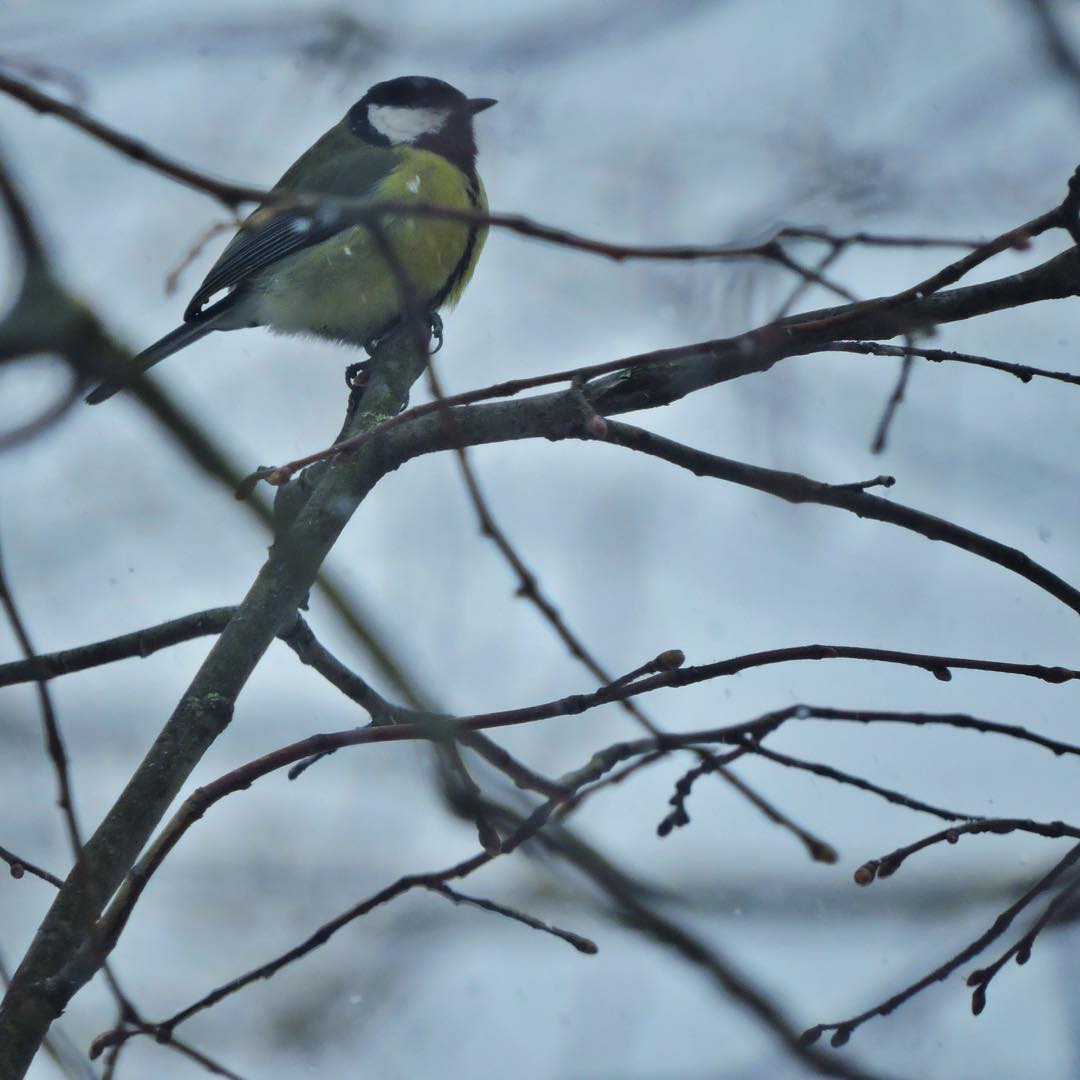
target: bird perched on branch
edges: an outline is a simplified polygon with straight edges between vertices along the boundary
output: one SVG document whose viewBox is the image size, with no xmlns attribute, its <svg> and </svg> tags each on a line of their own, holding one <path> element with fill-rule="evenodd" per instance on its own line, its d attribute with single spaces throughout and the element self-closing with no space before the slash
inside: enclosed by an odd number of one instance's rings
<svg viewBox="0 0 1080 1080">
<path fill-rule="evenodd" d="M 134 368 L 141 372 L 213 331 L 265 326 L 278 333 L 309 335 L 365 347 L 399 325 L 408 306 L 432 315 L 445 305 L 457 303 L 470 278 L 487 234 L 485 225 L 429 216 L 386 213 L 375 217 L 371 226 L 356 223 L 365 212 L 336 201 L 344 198 L 428 204 L 457 210 L 487 213 L 486 195 L 476 170 L 473 116 L 496 103 L 492 98 L 470 98 L 440 79 L 414 76 L 397 78 L 374 85 L 343 119 L 301 156 L 274 187 L 272 197 L 252 213 L 217 261 L 185 310 L 184 323 L 134 358 Z M 107 399 L 121 387 L 103 383 L 85 399 L 92 405 Z M 315 197 L 289 206 L 288 194 Z"/>
</svg>

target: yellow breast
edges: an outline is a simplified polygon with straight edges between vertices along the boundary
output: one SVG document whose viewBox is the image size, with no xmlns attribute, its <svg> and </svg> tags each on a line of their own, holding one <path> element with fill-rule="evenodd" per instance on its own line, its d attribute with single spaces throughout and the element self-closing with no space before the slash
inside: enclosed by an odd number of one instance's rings
<svg viewBox="0 0 1080 1080">
<path fill-rule="evenodd" d="M 283 260 L 260 284 L 259 310 L 264 323 L 282 333 L 307 333 L 360 345 L 385 332 L 400 318 L 402 305 L 398 282 L 365 227 L 359 225 Z M 457 302 L 469 280 L 486 237 L 486 227 L 434 218 L 397 215 L 384 219 L 385 234 L 418 299 L 432 310 Z M 484 188 L 441 156 L 427 151 L 401 147 L 400 162 L 373 193 L 376 199 L 423 202 L 455 209 L 487 211 Z"/>
</svg>

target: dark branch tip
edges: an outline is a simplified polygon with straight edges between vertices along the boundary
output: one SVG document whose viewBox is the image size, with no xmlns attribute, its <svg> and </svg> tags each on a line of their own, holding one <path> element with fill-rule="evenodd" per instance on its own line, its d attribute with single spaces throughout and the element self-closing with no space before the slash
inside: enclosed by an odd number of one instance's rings
<svg viewBox="0 0 1080 1080">
<path fill-rule="evenodd" d="M 839 855 L 835 848 L 825 842 L 817 840 L 812 840 L 809 846 L 810 853 L 813 860 L 819 862 L 832 865 L 839 861 Z"/>
</svg>

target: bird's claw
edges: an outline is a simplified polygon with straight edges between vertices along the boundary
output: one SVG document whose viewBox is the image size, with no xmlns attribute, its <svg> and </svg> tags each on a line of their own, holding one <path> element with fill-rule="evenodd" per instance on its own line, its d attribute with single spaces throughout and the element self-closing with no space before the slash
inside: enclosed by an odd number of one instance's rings
<svg viewBox="0 0 1080 1080">
<path fill-rule="evenodd" d="M 358 361 L 347 366 L 345 370 L 345 382 L 350 391 L 358 391 L 362 389 L 367 380 L 367 366 L 370 361 Z"/>
<path fill-rule="evenodd" d="M 443 325 L 443 321 L 440 315 L 436 312 L 429 313 L 429 328 L 432 340 L 434 341 L 434 346 L 430 351 L 431 355 L 438 353 L 442 347 L 444 340 Z"/>
</svg>

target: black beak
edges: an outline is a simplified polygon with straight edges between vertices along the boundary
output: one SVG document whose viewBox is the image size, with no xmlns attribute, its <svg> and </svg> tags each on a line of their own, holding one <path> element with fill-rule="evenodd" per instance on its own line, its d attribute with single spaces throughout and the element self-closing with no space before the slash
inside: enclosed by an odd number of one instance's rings
<svg viewBox="0 0 1080 1080">
<path fill-rule="evenodd" d="M 466 110 L 470 115 L 474 115 L 491 107 L 497 104 L 497 99 L 489 98 L 477 98 L 473 99 L 468 99 L 466 103 Z"/>
</svg>

